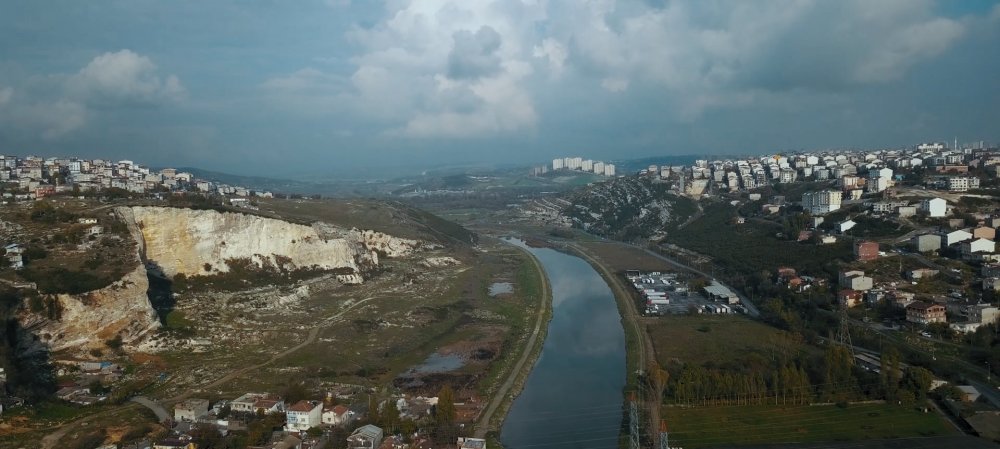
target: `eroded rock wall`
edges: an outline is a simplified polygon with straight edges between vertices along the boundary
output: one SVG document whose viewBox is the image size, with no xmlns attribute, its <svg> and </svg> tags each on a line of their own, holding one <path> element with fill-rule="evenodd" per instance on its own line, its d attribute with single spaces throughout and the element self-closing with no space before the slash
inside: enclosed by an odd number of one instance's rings
<svg viewBox="0 0 1000 449">
<path fill-rule="evenodd" d="M 128 344 L 142 337 L 150 331 L 160 328 L 160 322 L 147 297 L 148 281 L 145 267 L 140 263 L 133 271 L 107 287 L 78 295 L 63 294 L 53 295 L 62 310 L 59 320 L 50 320 L 39 315 L 28 313 L 21 317 L 22 326 L 39 338 L 38 342 L 47 345 L 50 350 L 56 351 L 69 348 L 102 348 L 106 341 L 120 335 L 124 343 Z"/>
<path fill-rule="evenodd" d="M 349 230 L 322 223 L 307 226 L 270 218 L 238 213 L 158 207 L 130 207 L 118 209 L 119 214 L 128 221 L 135 224 L 134 230 L 145 260 L 155 262 L 169 277 L 181 273 L 190 276 L 205 275 L 215 271 L 224 272 L 228 270 L 226 259 L 250 258 L 259 264 L 266 261 L 279 266 L 279 259 L 289 261 L 293 267 L 349 270 L 351 282 L 362 282 L 364 273 L 378 266 L 378 254 L 395 257 L 408 255 L 421 245 L 418 241 L 397 238 L 380 232 Z"/>
</svg>

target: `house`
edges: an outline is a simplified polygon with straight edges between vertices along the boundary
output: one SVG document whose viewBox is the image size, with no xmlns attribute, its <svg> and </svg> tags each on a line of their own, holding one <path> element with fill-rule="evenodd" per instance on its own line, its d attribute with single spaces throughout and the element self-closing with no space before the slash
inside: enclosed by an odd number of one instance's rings
<svg viewBox="0 0 1000 449">
<path fill-rule="evenodd" d="M 983 279 L 982 286 L 983 290 L 987 290 L 997 292 L 995 291 L 1000 291 L 1000 277 L 988 277 Z"/>
<path fill-rule="evenodd" d="M 825 236 L 821 237 L 820 242 L 822 244 L 831 244 L 836 243 L 836 237 L 832 235 L 823 235 Z"/>
<path fill-rule="evenodd" d="M 936 251 L 940 250 L 942 244 L 942 240 L 941 236 L 932 234 L 926 234 L 913 237 L 911 241 L 917 252 L 923 252 Z"/>
<path fill-rule="evenodd" d="M 301 400 L 286 409 L 286 429 L 289 431 L 305 431 L 313 427 L 317 427 L 321 424 L 322 416 L 322 402 L 318 401 L 313 401 Z"/>
<path fill-rule="evenodd" d="M 931 199 L 925 200 L 921 202 L 921 210 L 927 213 L 929 217 L 945 217 L 947 210 L 947 202 L 941 198 L 935 198 Z"/>
<path fill-rule="evenodd" d="M 942 236 L 942 246 L 948 246 L 968 240 L 971 240 L 973 237 L 971 233 L 967 231 L 963 230 L 957 230 L 947 233 Z"/>
<path fill-rule="evenodd" d="M 242 413 L 256 413 L 260 411 L 267 414 L 284 412 L 285 405 L 282 399 L 276 395 L 261 393 L 248 393 L 230 402 L 231 411 Z"/>
<path fill-rule="evenodd" d="M 383 430 L 376 426 L 370 424 L 358 428 L 347 438 L 348 448 L 355 449 L 375 449 L 379 447 L 383 438 Z"/>
<path fill-rule="evenodd" d="M 863 291 L 871 289 L 874 285 L 873 278 L 865 276 L 864 271 L 856 270 L 851 270 L 849 271 L 841 272 L 839 276 L 838 282 L 842 288 L 852 290 Z"/>
<path fill-rule="evenodd" d="M 839 291 L 837 296 L 839 303 L 844 305 L 849 308 L 852 308 L 862 303 L 863 296 L 862 292 L 856 290 L 848 289 L 844 289 Z"/>
<path fill-rule="evenodd" d="M 906 318 L 908 322 L 920 324 L 942 323 L 946 322 L 945 307 L 937 304 L 920 301 L 916 301 L 906 306 Z"/>
<path fill-rule="evenodd" d="M 920 268 L 918 269 L 914 269 L 907 272 L 907 277 L 912 280 L 917 280 L 930 277 L 937 275 L 940 272 L 937 270 L 926 268 Z"/>
<path fill-rule="evenodd" d="M 996 234 L 996 228 L 984 226 L 980 226 L 972 230 L 973 237 L 977 239 L 983 238 L 981 239 L 995 240 Z"/>
<path fill-rule="evenodd" d="M 852 220 L 847 220 L 842 222 L 837 225 L 837 229 L 840 233 L 844 233 L 853 228 L 857 223 Z"/>
<path fill-rule="evenodd" d="M 459 449 L 486 449 L 486 442 L 484 439 L 474 438 L 467 438 L 459 437 L 457 443 Z"/>
<path fill-rule="evenodd" d="M 996 263 L 991 263 L 987 264 L 983 264 L 981 267 L 981 275 L 985 277 L 1000 277 L 1000 264 Z"/>
<path fill-rule="evenodd" d="M 877 242 L 871 241 L 858 241 L 854 247 L 854 253 L 858 261 L 868 261 L 877 259 L 879 256 L 879 246 Z"/>
<path fill-rule="evenodd" d="M 205 399 L 188 399 L 174 406 L 174 420 L 178 422 L 195 422 L 208 415 L 209 401 Z"/>
<path fill-rule="evenodd" d="M 796 276 L 796 269 L 789 267 L 777 267 L 777 274 L 779 279 L 787 280 Z"/>
<path fill-rule="evenodd" d="M 336 426 L 346 425 L 354 420 L 354 412 L 349 410 L 345 405 L 337 405 L 330 407 L 325 407 L 321 417 L 321 422 L 324 424 Z"/>
</svg>

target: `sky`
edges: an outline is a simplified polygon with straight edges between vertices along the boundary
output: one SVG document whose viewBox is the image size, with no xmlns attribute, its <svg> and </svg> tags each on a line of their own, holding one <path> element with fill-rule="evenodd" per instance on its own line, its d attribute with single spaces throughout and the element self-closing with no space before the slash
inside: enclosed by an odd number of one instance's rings
<svg viewBox="0 0 1000 449">
<path fill-rule="evenodd" d="M 906 147 L 923 141 L 1000 142 L 1000 1 L 866 0 L 811 1 L 507 0 L 268 1 L 41 0 L 4 2 L 0 10 L 0 154 L 66 155 L 131 160 L 155 166 L 191 166 L 240 174 L 355 176 L 390 168 L 472 164 L 540 164 L 552 158 L 573 155 L 608 160 L 664 155 L 757 154 L 802 149 Z"/>
</svg>

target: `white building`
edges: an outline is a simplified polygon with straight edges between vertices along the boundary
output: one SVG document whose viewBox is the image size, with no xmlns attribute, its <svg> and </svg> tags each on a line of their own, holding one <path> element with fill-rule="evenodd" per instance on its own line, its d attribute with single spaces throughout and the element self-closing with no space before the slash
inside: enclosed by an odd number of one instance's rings
<svg viewBox="0 0 1000 449">
<path fill-rule="evenodd" d="M 562 158 L 557 158 L 552 160 L 552 169 L 555 170 L 559 170 L 564 168 L 564 162 Z"/>
<path fill-rule="evenodd" d="M 174 420 L 178 422 L 194 422 L 204 417 L 208 414 L 209 401 L 205 399 L 188 399 L 174 406 Z"/>
<path fill-rule="evenodd" d="M 825 190 L 816 192 L 807 192 L 803 194 L 802 201 L 802 207 L 814 215 L 820 215 L 835 211 L 840 208 L 842 199 L 842 193 L 834 190 Z"/>
<path fill-rule="evenodd" d="M 929 217 L 945 217 L 947 210 L 947 202 L 941 198 L 935 198 L 931 199 L 923 200 L 921 204 L 921 210 L 927 212 Z"/>
<path fill-rule="evenodd" d="M 616 168 L 614 164 L 606 164 L 604 167 L 604 175 L 610 177 L 616 176 Z"/>
<path fill-rule="evenodd" d="M 974 237 L 971 233 L 964 230 L 957 230 L 944 234 L 942 240 L 943 246 L 947 246 L 969 240 L 970 240 Z"/>
<path fill-rule="evenodd" d="M 313 427 L 317 427 L 321 424 L 323 405 L 321 401 L 312 401 L 302 400 L 289 407 L 286 411 L 286 429 L 289 431 L 305 431 Z"/>
<path fill-rule="evenodd" d="M 972 189 L 979 188 L 979 178 L 975 177 L 950 177 L 948 180 L 948 190 L 955 192 L 964 192 Z"/>
</svg>

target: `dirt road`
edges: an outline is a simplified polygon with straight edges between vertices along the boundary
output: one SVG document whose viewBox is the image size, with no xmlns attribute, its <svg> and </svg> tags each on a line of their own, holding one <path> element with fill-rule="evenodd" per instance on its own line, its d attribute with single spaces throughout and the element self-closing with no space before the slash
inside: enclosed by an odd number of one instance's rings
<svg viewBox="0 0 1000 449">
<path fill-rule="evenodd" d="M 512 389 L 515 382 L 523 370 L 527 369 L 526 364 L 533 353 L 533 349 L 540 334 L 542 326 L 546 324 L 545 313 L 551 304 L 551 292 L 547 276 L 539 261 L 530 253 L 530 252 L 524 251 L 530 258 L 542 280 L 542 294 L 536 316 L 535 326 L 525 346 L 521 356 L 507 376 L 504 382 L 491 399 L 475 428 L 475 438 L 484 438 L 490 429 L 490 423 L 495 413 Z"/>
</svg>

